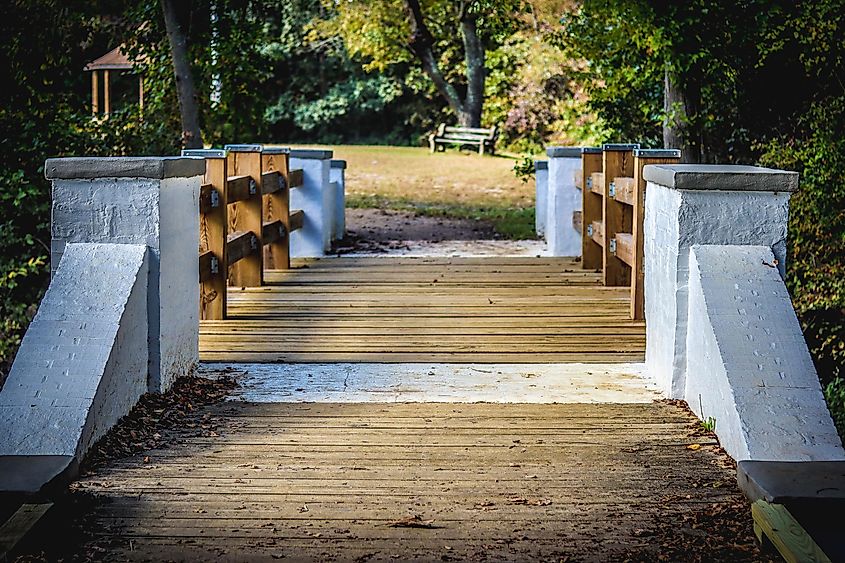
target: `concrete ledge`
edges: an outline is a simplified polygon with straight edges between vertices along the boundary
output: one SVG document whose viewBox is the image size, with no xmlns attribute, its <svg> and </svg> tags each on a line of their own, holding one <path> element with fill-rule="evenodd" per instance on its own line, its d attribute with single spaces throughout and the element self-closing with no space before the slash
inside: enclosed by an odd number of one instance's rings
<svg viewBox="0 0 845 563">
<path fill-rule="evenodd" d="M 180 153 L 184 157 L 199 157 L 208 159 L 209 158 L 226 158 L 228 153 L 227 149 L 185 149 Z"/>
<path fill-rule="evenodd" d="M 620 144 L 608 143 L 602 145 L 602 150 L 607 152 L 618 151 L 630 151 L 641 148 L 639 143 L 625 144 Z"/>
<path fill-rule="evenodd" d="M 78 472 L 79 464 L 78 460 L 75 456 L 67 455 L 0 455 L 0 494 L 17 494 L 27 496 L 48 496 L 57 493 L 71 482 Z"/>
<path fill-rule="evenodd" d="M 548 161 L 544 160 L 535 160 L 534 164 L 535 170 L 535 231 L 538 237 L 545 237 L 547 230 L 548 203 L 549 189 L 549 182 Z"/>
<path fill-rule="evenodd" d="M 259 144 L 228 144 L 224 145 L 224 149 L 230 152 L 262 152 L 264 149 L 263 145 Z"/>
<path fill-rule="evenodd" d="M 546 156 L 554 158 L 580 158 L 582 151 L 582 147 L 548 147 L 546 150 Z"/>
<path fill-rule="evenodd" d="M 803 461 L 845 460 L 845 452 L 826 406 L 817 375 L 784 283 L 774 264 L 774 255 L 768 246 L 691 246 L 689 263 L 688 328 L 686 339 L 686 384 L 684 398 L 696 415 L 705 420 L 712 417 L 716 422 L 715 431 L 726 451 L 736 460 Z"/>
<path fill-rule="evenodd" d="M 836 500 L 845 503 L 845 461 L 789 462 L 778 462 L 745 460 L 737 463 L 737 479 L 740 488 L 751 501 L 762 500 L 770 503 L 783 504 L 824 499 Z"/>
<path fill-rule="evenodd" d="M 290 149 L 290 155 L 292 158 L 321 160 L 330 159 L 333 157 L 333 150 L 313 149 Z"/>
<path fill-rule="evenodd" d="M 648 165 L 644 167 L 643 177 L 647 181 L 673 189 L 686 190 L 756 191 L 767 192 L 795 192 L 798 188 L 798 173 L 752 166 L 724 165 L 706 165 L 678 164 L 676 165 Z"/>
<path fill-rule="evenodd" d="M 59 179 L 133 178 L 159 179 L 196 176 L 205 174 L 205 164 L 202 158 L 180 157 L 72 157 L 47 159 L 45 166 L 45 177 L 50 180 Z"/>
<path fill-rule="evenodd" d="M 335 160 L 331 160 L 331 168 L 334 169 L 346 169 L 348 163 L 344 160 L 340 160 L 334 159 Z"/>
<path fill-rule="evenodd" d="M 681 152 L 677 149 L 634 149 L 634 156 L 657 158 L 681 158 Z"/>
<path fill-rule="evenodd" d="M 548 244 L 548 251 L 551 256 L 580 256 L 582 247 L 580 233 L 575 231 L 572 227 L 572 219 L 574 212 L 581 209 L 581 192 L 575 187 L 575 176 L 577 171 L 581 169 L 581 148 L 562 152 L 567 156 L 555 157 L 550 157 L 548 161 L 547 192 L 544 211 L 538 207 L 538 212 L 544 215 L 545 238 Z M 541 172 L 537 172 L 538 190 L 539 186 Z"/>
</svg>

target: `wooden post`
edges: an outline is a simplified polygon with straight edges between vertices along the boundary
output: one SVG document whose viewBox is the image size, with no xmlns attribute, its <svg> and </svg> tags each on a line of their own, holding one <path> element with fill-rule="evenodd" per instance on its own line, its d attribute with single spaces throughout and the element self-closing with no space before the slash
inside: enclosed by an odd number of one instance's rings
<svg viewBox="0 0 845 563">
<path fill-rule="evenodd" d="M 673 149 L 659 149 L 655 150 L 635 149 L 634 156 L 633 238 L 635 247 L 631 281 L 631 318 L 635 320 L 644 320 L 644 242 L 643 227 L 644 223 L 646 183 L 642 174 L 644 166 L 650 164 L 675 164 L 680 162 L 680 151 Z"/>
<path fill-rule="evenodd" d="M 267 245 L 264 253 L 265 269 L 290 269 L 290 212 L 289 153 L 288 149 L 265 148 L 262 153 L 262 167 L 264 172 L 280 172 L 285 186 L 264 196 L 264 209 L 265 223 L 271 223 L 276 220 L 281 221 L 285 229 L 285 237 Z"/>
<path fill-rule="evenodd" d="M 230 214 L 229 227 L 231 231 L 253 232 L 257 240 L 257 248 L 251 253 L 231 266 L 229 278 L 234 287 L 257 287 L 263 285 L 263 252 L 262 248 L 263 220 L 261 178 L 262 174 L 261 145 L 239 145 L 237 146 L 228 146 L 228 172 L 230 176 L 249 176 L 253 182 L 250 197 L 233 205 Z"/>
<path fill-rule="evenodd" d="M 589 232 L 592 222 L 602 220 L 602 197 L 591 190 L 590 185 L 592 174 L 602 170 L 602 149 L 592 147 L 582 149 L 582 219 L 581 223 L 582 247 L 582 268 L 596 270 L 602 268 L 602 253 L 601 246 L 593 240 Z"/>
<path fill-rule="evenodd" d="M 633 217 L 631 208 L 626 209 L 624 204 L 615 200 L 611 193 L 610 185 L 616 177 L 632 177 L 634 171 L 633 150 L 639 148 L 639 144 L 604 144 L 603 149 L 604 193 L 603 202 L 603 232 L 604 236 L 603 255 L 603 274 L 605 286 L 623 286 L 630 285 L 630 275 L 631 268 L 614 254 L 615 239 L 618 232 L 631 233 L 633 221 Z"/>
<path fill-rule="evenodd" d="M 92 86 L 92 114 L 96 116 L 99 111 L 99 94 L 98 73 L 97 69 L 91 72 Z"/>
<path fill-rule="evenodd" d="M 104 112 L 107 116 L 111 111 L 110 94 L 110 70 L 103 70 L 104 86 Z"/>
<path fill-rule="evenodd" d="M 228 284 L 226 279 L 228 259 L 226 255 L 226 244 L 229 234 L 226 180 L 228 176 L 228 164 L 225 156 L 206 157 L 205 181 L 200 204 L 204 213 L 200 213 L 200 252 L 211 251 L 216 261 L 216 268 L 212 267 L 212 276 L 205 280 L 200 279 L 200 319 L 205 320 L 218 320 L 226 318 L 226 288 Z M 210 201 L 205 201 L 206 186 L 210 186 L 209 197 Z"/>
</svg>

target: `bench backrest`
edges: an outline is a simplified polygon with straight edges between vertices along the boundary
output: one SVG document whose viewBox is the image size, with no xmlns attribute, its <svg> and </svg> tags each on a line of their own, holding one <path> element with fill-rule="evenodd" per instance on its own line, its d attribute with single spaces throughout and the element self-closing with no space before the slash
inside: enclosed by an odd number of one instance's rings
<svg viewBox="0 0 845 563">
<path fill-rule="evenodd" d="M 495 140 L 498 132 L 497 127 L 487 128 L 477 128 L 453 126 L 448 126 L 442 124 L 438 127 L 437 136 L 442 138 L 464 140 L 472 141 Z"/>
</svg>

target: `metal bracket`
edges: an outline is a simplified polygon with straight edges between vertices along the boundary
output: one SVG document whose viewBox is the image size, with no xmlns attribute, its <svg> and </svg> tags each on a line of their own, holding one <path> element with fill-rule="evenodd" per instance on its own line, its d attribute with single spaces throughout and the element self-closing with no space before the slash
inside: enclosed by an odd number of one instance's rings
<svg viewBox="0 0 845 563">
<path fill-rule="evenodd" d="M 217 257 L 216 256 L 212 256 L 210 261 L 211 273 L 215 275 L 219 273 L 219 261 Z"/>
<path fill-rule="evenodd" d="M 592 225 L 588 225 L 586 231 L 587 229 L 587 235 L 591 237 L 593 236 L 593 227 Z"/>
<path fill-rule="evenodd" d="M 612 180 L 609 184 L 609 196 L 613 198 L 615 198 L 616 192 L 616 188 L 615 184 Z"/>
<path fill-rule="evenodd" d="M 278 183 L 279 189 L 280 191 L 284 191 L 287 187 L 286 178 L 281 174 L 279 174 L 278 177 L 279 178 Z"/>
<path fill-rule="evenodd" d="M 587 189 L 591 189 L 592 187 L 592 178 L 590 177 L 589 176 L 586 180 L 586 185 Z"/>
<path fill-rule="evenodd" d="M 250 178 L 249 185 L 249 194 L 251 195 L 255 195 L 257 191 L 257 184 L 253 178 Z"/>
<path fill-rule="evenodd" d="M 250 239 L 250 246 L 252 250 L 256 250 L 258 247 L 258 240 L 255 234 L 251 234 Z"/>
<path fill-rule="evenodd" d="M 615 238 L 609 241 L 609 251 L 614 255 L 616 254 L 617 246 L 617 242 Z"/>
<path fill-rule="evenodd" d="M 212 190 L 210 195 L 210 199 L 211 207 L 214 208 L 218 208 L 220 205 L 220 199 L 219 194 L 216 190 Z"/>
</svg>

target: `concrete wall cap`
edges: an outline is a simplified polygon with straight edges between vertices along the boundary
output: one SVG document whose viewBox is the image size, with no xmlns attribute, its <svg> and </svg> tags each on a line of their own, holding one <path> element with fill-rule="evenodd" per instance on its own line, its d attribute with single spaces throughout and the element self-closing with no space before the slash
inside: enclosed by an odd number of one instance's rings
<svg viewBox="0 0 845 563">
<path fill-rule="evenodd" d="M 271 155 L 278 154 L 289 154 L 291 149 L 288 147 L 270 147 L 264 146 L 262 153 Z"/>
<path fill-rule="evenodd" d="M 798 173 L 787 171 L 752 166 L 732 165 L 712 165 L 678 164 L 676 165 L 646 165 L 643 170 L 643 177 L 647 181 L 677 190 L 755 191 L 766 192 L 795 192 L 798 188 Z"/>
<path fill-rule="evenodd" d="M 681 158 L 680 150 L 676 149 L 634 149 L 634 157 L 649 158 Z"/>
<path fill-rule="evenodd" d="M 535 159 L 534 164 L 535 171 L 542 170 L 547 170 L 548 168 L 548 161 L 546 160 L 536 160 Z"/>
<path fill-rule="evenodd" d="M 582 151 L 582 147 L 566 147 L 558 146 L 556 147 L 547 147 L 546 152 L 547 156 L 553 158 L 580 158 Z"/>
<path fill-rule="evenodd" d="M 607 143 L 602 145 L 603 151 L 629 151 L 640 148 L 640 143 L 623 144 L 619 144 Z"/>
<path fill-rule="evenodd" d="M 340 160 L 334 159 L 335 160 L 331 160 L 331 168 L 336 169 L 346 169 L 348 163 L 344 160 Z"/>
<path fill-rule="evenodd" d="M 191 177 L 205 174 L 205 163 L 203 158 L 178 157 L 83 157 L 55 158 L 47 159 L 45 166 L 45 177 L 50 180 L 59 179 L 133 178 L 142 178 L 161 179 L 179 177 Z"/>
<path fill-rule="evenodd" d="M 581 149 L 581 153 L 584 154 L 601 154 L 602 152 L 602 148 L 600 147 L 582 147 Z"/>
<path fill-rule="evenodd" d="M 324 160 L 333 158 L 333 150 L 317 149 L 290 149 L 290 156 L 294 158 Z"/>
<path fill-rule="evenodd" d="M 223 149 L 183 149 L 181 155 L 184 157 L 219 158 L 226 158 L 228 150 Z"/>
<path fill-rule="evenodd" d="M 223 146 L 225 147 L 223 148 L 231 152 L 262 152 L 264 148 L 262 144 L 228 144 Z"/>
</svg>

